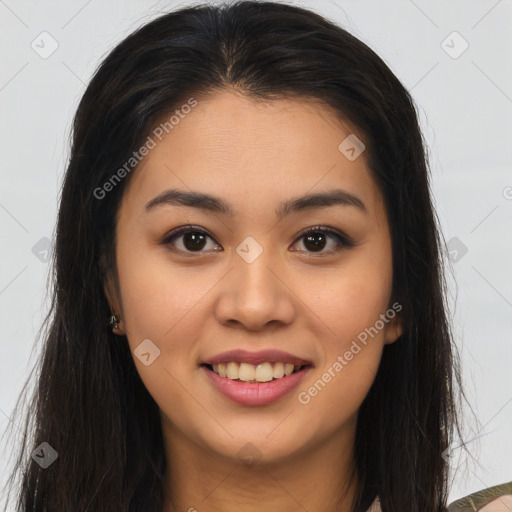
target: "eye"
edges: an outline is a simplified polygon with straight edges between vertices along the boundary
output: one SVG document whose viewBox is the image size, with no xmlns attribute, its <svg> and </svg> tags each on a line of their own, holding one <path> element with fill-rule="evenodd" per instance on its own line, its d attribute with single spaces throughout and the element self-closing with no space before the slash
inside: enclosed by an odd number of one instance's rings
<svg viewBox="0 0 512 512">
<path fill-rule="evenodd" d="M 345 235 L 335 230 L 322 226 L 318 226 L 309 229 L 300 236 L 299 240 L 302 240 L 307 252 L 326 254 L 332 254 L 340 251 L 344 249 L 353 247 L 354 243 Z M 323 250 L 328 244 L 329 239 L 335 243 L 331 243 L 331 249 Z"/>
<path fill-rule="evenodd" d="M 170 233 L 162 242 L 163 245 L 178 246 L 171 249 L 184 253 L 203 252 L 202 249 L 204 249 L 208 238 L 213 239 L 210 235 L 203 230 L 193 226 L 183 226 Z M 183 239 L 177 243 L 175 242 L 180 239 Z M 215 247 L 219 247 L 217 244 Z"/>
<path fill-rule="evenodd" d="M 353 247 L 354 243 L 345 235 L 340 232 L 334 230 L 323 226 L 316 226 L 301 234 L 298 240 L 302 240 L 307 252 L 326 254 L 332 254 L 347 248 Z M 208 252 L 203 250 L 208 244 L 208 239 L 214 240 L 206 231 L 194 226 L 183 226 L 175 230 L 165 237 L 161 244 L 171 246 L 173 250 L 183 253 L 195 253 Z M 218 250 L 222 250 L 218 244 L 211 244 L 214 246 L 209 249 Z M 328 245 L 329 239 L 331 242 L 331 249 L 324 250 Z"/>
</svg>

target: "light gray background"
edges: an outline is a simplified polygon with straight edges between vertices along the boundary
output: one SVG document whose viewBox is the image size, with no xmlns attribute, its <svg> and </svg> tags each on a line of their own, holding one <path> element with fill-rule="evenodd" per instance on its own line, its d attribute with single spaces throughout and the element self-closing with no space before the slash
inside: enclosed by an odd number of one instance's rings
<svg viewBox="0 0 512 512">
<path fill-rule="evenodd" d="M 313 9 L 336 21 L 372 47 L 382 57 L 415 97 L 430 152 L 435 202 L 449 248 L 460 247 L 450 280 L 452 313 L 457 342 L 461 352 L 466 390 L 480 423 L 467 422 L 466 437 L 475 459 L 466 463 L 461 450 L 454 446 L 452 465 L 454 471 L 450 501 L 483 488 L 512 480 L 512 274 L 511 270 L 512 238 L 512 121 L 512 30 L 512 0 L 431 2 L 424 0 L 376 1 L 311 1 L 289 2 Z M 0 273 L 1 356 L 0 361 L 0 429 L 5 429 L 16 398 L 40 349 L 34 348 L 34 338 L 49 304 L 44 301 L 49 267 L 44 261 L 45 237 L 52 240 L 59 190 L 69 150 L 68 139 L 72 114 L 95 68 L 111 48 L 135 28 L 164 12 L 193 2 L 101 1 L 97 0 L 56 2 L 0 0 L 0 36 L 1 46 L 0 89 L 2 154 L 0 200 L 0 222 L 1 236 Z M 40 40 L 45 30 L 59 43 L 56 51 L 44 60 L 30 45 Z M 7 455 L 2 451 L 2 467 Z"/>
</svg>

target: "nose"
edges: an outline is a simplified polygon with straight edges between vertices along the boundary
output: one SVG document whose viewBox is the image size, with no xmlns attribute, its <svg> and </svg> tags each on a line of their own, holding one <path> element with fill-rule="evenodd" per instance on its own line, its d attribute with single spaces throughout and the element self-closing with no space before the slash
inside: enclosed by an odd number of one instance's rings
<svg viewBox="0 0 512 512">
<path fill-rule="evenodd" d="M 259 331 L 275 324 L 276 329 L 280 325 L 290 324 L 293 320 L 296 313 L 295 303 L 297 299 L 293 291 L 293 284 L 287 281 L 283 268 L 284 262 L 279 262 L 276 256 L 271 255 L 270 251 L 264 250 L 254 261 L 246 260 L 237 253 L 233 253 L 233 262 L 232 269 L 222 281 L 219 286 L 218 291 L 219 295 L 215 305 L 215 314 L 218 321 L 224 325 L 243 327 L 251 331 Z"/>
</svg>

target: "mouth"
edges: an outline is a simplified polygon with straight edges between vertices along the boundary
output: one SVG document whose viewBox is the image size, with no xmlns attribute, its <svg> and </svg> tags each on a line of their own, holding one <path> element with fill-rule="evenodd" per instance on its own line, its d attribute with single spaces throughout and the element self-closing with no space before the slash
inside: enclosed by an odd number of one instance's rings
<svg viewBox="0 0 512 512">
<path fill-rule="evenodd" d="M 218 363 L 214 364 L 204 363 L 199 365 L 223 378 L 235 381 L 247 383 L 264 383 L 279 380 L 304 371 L 314 365 L 310 364 L 298 364 L 279 362 L 266 362 L 258 364 L 252 364 L 243 362 L 232 361 L 225 363 Z"/>
<path fill-rule="evenodd" d="M 268 362 L 257 365 L 254 374 L 248 373 L 253 369 L 245 367 L 245 363 L 238 363 L 233 360 L 228 363 L 204 363 L 199 366 L 214 388 L 231 401 L 244 406 L 265 406 L 279 401 L 291 393 L 307 376 L 312 367 L 311 364 L 300 365 L 296 367 L 292 364 L 285 369 L 285 364 L 277 362 L 272 364 Z M 224 377 L 220 375 L 220 372 L 226 373 Z M 270 374 L 269 366 L 273 370 Z M 274 371 L 277 376 L 274 378 Z"/>
</svg>

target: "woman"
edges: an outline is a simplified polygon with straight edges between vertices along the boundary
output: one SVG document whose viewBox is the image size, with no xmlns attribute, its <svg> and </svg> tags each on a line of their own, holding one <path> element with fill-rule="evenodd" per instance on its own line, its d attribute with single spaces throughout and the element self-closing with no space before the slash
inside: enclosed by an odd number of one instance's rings
<svg viewBox="0 0 512 512">
<path fill-rule="evenodd" d="M 446 510 L 448 463 L 445 454 L 459 425 L 455 388 L 461 381 L 446 314 L 441 239 L 430 198 L 428 168 L 412 98 L 378 56 L 363 43 L 315 13 L 297 7 L 266 2 L 241 2 L 223 7 L 195 6 L 164 15 L 131 34 L 108 55 L 87 87 L 74 119 L 72 151 L 63 186 L 56 233 L 55 287 L 38 382 L 18 463 L 21 479 L 16 506 L 25 511 L 56 510 L 173 512 L 179 510 L 437 512 Z"/>
</svg>

